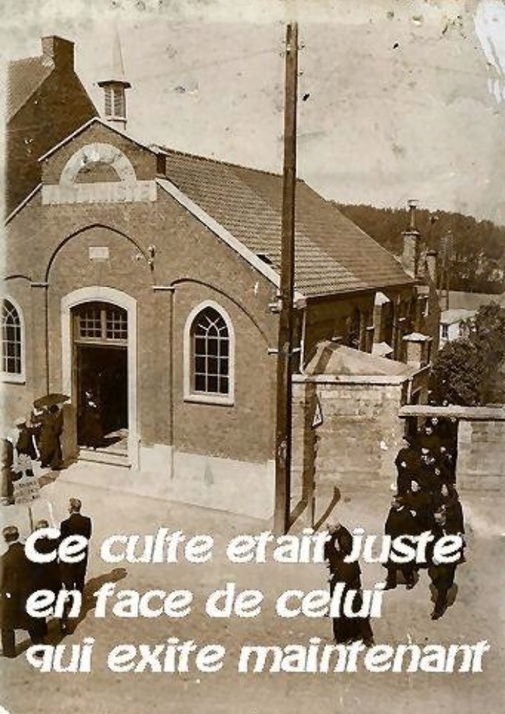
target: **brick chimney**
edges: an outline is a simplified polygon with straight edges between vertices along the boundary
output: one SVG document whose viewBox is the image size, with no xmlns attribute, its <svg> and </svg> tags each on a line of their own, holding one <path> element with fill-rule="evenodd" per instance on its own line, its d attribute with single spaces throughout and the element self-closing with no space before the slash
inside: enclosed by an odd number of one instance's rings
<svg viewBox="0 0 505 714">
<path fill-rule="evenodd" d="M 42 48 L 42 56 L 44 60 L 54 65 L 57 69 L 74 70 L 74 43 L 70 41 L 53 35 L 41 38 Z"/>
<path fill-rule="evenodd" d="M 438 283 L 438 254 L 436 250 L 428 250 L 425 257 L 425 262 L 427 275 L 436 287 Z"/>
<path fill-rule="evenodd" d="M 403 232 L 403 249 L 401 262 L 405 271 L 415 278 L 419 277 L 420 240 L 420 234 L 415 225 L 415 212 L 417 205 L 417 201 L 411 198 L 408 203 L 410 217 L 408 230 Z"/>
<path fill-rule="evenodd" d="M 411 333 L 403 337 L 403 341 L 406 349 L 406 363 L 419 369 L 429 364 L 430 360 L 430 357 L 432 338 L 421 333 Z"/>
</svg>

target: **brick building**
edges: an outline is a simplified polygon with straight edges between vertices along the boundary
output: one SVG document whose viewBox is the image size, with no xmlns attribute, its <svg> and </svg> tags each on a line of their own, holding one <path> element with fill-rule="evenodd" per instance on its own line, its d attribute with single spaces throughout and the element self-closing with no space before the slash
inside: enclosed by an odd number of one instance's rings
<svg viewBox="0 0 505 714">
<path fill-rule="evenodd" d="M 6 206 L 8 215 L 40 182 L 40 170 L 39 157 L 92 117 L 98 115 L 94 105 L 74 70 L 74 43 L 59 37 L 50 36 L 42 38 L 42 55 L 9 62 L 7 75 L 6 120 Z"/>
<path fill-rule="evenodd" d="M 277 345 L 282 176 L 149 145 L 135 140 L 124 131 L 126 81 L 119 75 L 105 83 L 107 120 L 92 118 L 40 157 L 41 183 L 9 216 L 6 229 L 5 294 L 3 309 L 3 376 L 6 420 L 28 412 L 34 399 L 47 392 L 63 392 L 71 397 L 65 411 L 64 443 L 66 455 L 127 465 L 140 481 L 152 473 L 158 482 L 168 478 L 205 484 L 229 484 L 245 502 L 250 489 L 270 492 L 273 479 L 276 377 L 274 349 Z M 297 181 L 295 331 L 300 348 L 299 371 L 309 362 L 323 339 L 371 353 L 374 341 L 390 340 L 395 359 L 407 358 L 404 336 L 422 328 L 424 301 L 419 299 L 416 280 L 392 256 L 307 185 Z M 94 399 L 104 440 L 99 449 L 91 450 L 82 424 Z M 379 291 L 386 301 L 388 313 L 382 320 L 376 298 Z"/>
</svg>

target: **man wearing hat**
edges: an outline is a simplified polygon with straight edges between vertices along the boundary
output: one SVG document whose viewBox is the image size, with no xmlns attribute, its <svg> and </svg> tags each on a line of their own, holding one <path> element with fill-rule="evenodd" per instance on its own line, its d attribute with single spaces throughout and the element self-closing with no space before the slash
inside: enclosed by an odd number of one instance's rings
<svg viewBox="0 0 505 714">
<path fill-rule="evenodd" d="M 2 533 L 8 549 L 0 558 L 0 572 L 1 636 L 3 655 L 12 659 L 16 655 L 15 634 L 15 629 L 23 629 L 28 631 L 33 644 L 42 644 L 44 636 L 44 623 L 42 619 L 30 617 L 26 611 L 26 603 L 29 597 L 37 588 L 30 562 L 25 553 L 24 547 L 19 541 L 19 532 L 17 526 L 5 526 Z"/>
</svg>

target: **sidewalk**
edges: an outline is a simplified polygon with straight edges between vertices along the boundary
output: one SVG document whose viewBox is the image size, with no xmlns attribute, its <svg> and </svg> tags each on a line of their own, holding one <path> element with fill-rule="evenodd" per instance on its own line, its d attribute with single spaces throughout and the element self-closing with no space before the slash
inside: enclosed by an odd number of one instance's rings
<svg viewBox="0 0 505 714">
<path fill-rule="evenodd" d="M 94 664 L 91 674 L 38 673 L 22 658 L 2 662 L 2 702 L 12 714 L 156 714 L 284 714 L 325 709 L 335 714 L 388 714 L 393 700 L 410 714 L 442 714 L 448 711 L 473 714 L 481 708 L 493 713 L 503 709 L 502 688 L 496 685 L 503 670 L 503 608 L 501 602 L 505 581 L 504 554 L 500 534 L 503 530 L 503 499 L 473 497 L 463 501 L 468 524 L 468 562 L 457 570 L 457 599 L 439 622 L 430 621 L 432 605 L 428 578 L 424 571 L 417 586 L 409 593 L 402 586 L 386 594 L 382 618 L 372 620 L 376 643 L 473 643 L 488 639 L 492 648 L 485 662 L 485 671 L 478 675 L 380 674 L 261 674 L 239 675 L 233 665 L 241 645 L 305 643 L 314 636 L 330 643 L 331 623 L 327 618 L 309 619 L 301 616 L 286 621 L 276 616 L 274 604 L 279 594 L 291 587 L 305 591 L 327 588 L 325 567 L 317 564 L 231 564 L 224 555 L 227 542 L 238 533 L 259 533 L 267 528 L 264 522 L 209 509 L 124 493 L 106 487 L 108 470 L 90 465 L 61 473 L 53 483 L 42 488 L 44 506 L 51 509 L 56 522 L 65 517 L 68 497 L 77 496 L 83 501 L 83 512 L 93 518 L 88 581 L 92 590 L 107 580 L 116 580 L 116 590 L 133 589 L 143 593 L 150 589 L 191 589 L 195 597 L 193 612 L 188 618 L 121 619 L 111 616 L 97 620 L 91 609 L 63 644 L 78 644 L 85 637 L 95 637 Z M 107 653 L 118 643 L 164 643 L 169 636 L 201 643 L 221 643 L 227 648 L 227 667 L 213 675 L 202 675 L 196 671 L 175 675 L 149 673 L 112 674 L 106 667 Z M 162 525 L 171 531 L 182 530 L 188 535 L 207 532 L 215 541 L 212 561 L 200 565 L 136 563 L 107 564 L 100 559 L 100 545 L 109 534 L 155 534 Z M 259 618 L 215 620 L 204 615 L 204 602 L 209 593 L 229 582 L 236 582 L 239 589 L 260 589 L 265 595 L 265 605 Z M 350 528 L 361 526 L 369 533 L 381 534 L 391 495 L 387 490 L 380 494 L 344 494 L 333 515 Z M 379 563 L 362 564 L 365 589 L 384 579 L 385 571 Z"/>
</svg>

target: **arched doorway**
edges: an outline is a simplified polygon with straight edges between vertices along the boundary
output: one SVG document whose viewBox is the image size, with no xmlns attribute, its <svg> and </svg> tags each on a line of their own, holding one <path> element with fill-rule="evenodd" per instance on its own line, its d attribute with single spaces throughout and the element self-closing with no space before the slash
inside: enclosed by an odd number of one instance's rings
<svg viewBox="0 0 505 714">
<path fill-rule="evenodd" d="M 125 309 L 111 303 L 95 301 L 76 306 L 72 309 L 73 367 L 77 412 L 77 443 L 79 447 L 112 450 L 127 453 L 128 433 L 128 362 L 127 358 L 128 338 L 128 315 Z"/>
<path fill-rule="evenodd" d="M 103 391 L 103 398 L 108 405 L 112 401 L 111 414 L 105 416 L 104 429 L 110 429 L 104 435 L 117 431 L 122 433 L 108 439 L 115 453 L 119 450 L 117 437 L 122 440 L 121 451 L 125 456 L 117 456 L 110 451 L 102 458 L 100 454 L 103 449 L 91 451 L 85 447 L 80 450 L 95 456 L 92 460 L 103 460 L 110 463 L 122 463 L 136 470 L 139 464 L 139 433 L 137 421 L 137 304 L 135 299 L 122 291 L 104 286 L 90 286 L 75 290 L 61 299 L 62 373 L 62 391 L 71 396 L 72 422 L 74 426 L 69 425 L 69 436 L 74 454 L 79 440 L 83 442 L 78 415 L 79 409 L 82 415 L 83 398 L 88 385 L 93 386 L 93 371 L 103 373 L 98 382 L 110 381 L 110 386 Z M 77 439 L 75 432 L 78 428 L 80 432 Z M 98 405 L 103 411 L 105 405 Z"/>
</svg>

